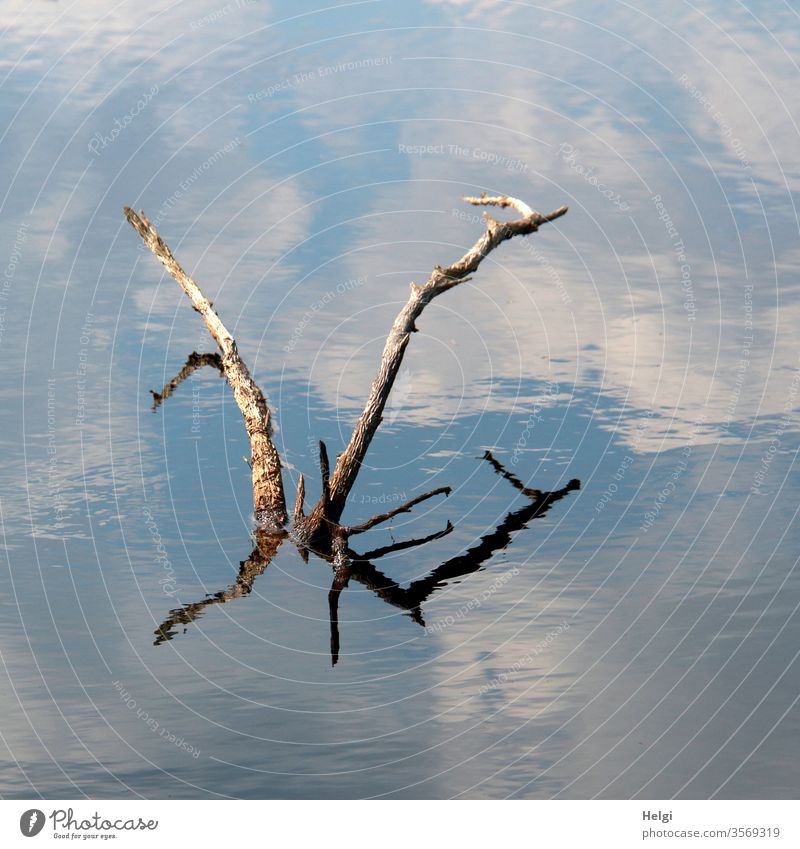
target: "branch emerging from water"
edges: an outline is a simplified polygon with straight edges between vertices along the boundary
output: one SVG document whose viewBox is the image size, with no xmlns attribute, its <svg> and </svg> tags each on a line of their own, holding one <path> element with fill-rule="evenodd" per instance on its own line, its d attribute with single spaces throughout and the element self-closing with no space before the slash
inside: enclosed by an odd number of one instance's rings
<svg viewBox="0 0 800 849">
<path fill-rule="evenodd" d="M 338 522 L 370 444 L 382 420 L 382 414 L 401 363 L 412 332 L 417 330 L 415 322 L 429 302 L 434 298 L 465 280 L 476 270 L 487 255 L 505 241 L 519 235 L 526 235 L 537 231 L 542 224 L 552 221 L 566 214 L 568 207 L 562 207 L 546 215 L 538 214 L 522 201 L 509 197 L 484 197 L 465 197 L 467 203 L 512 208 L 520 214 L 520 218 L 505 222 L 494 221 L 485 211 L 486 231 L 462 258 L 445 268 L 437 265 L 424 287 L 412 282 L 409 300 L 396 318 L 386 341 L 379 368 L 364 409 L 355 427 L 348 446 L 340 456 L 330 482 L 330 492 L 327 519 Z"/>
<path fill-rule="evenodd" d="M 243 416 L 251 445 L 251 462 L 254 508 L 261 528 L 282 528 L 287 518 L 279 454 L 272 443 L 270 413 L 263 394 L 239 354 L 235 341 L 195 281 L 187 275 L 143 212 L 137 213 L 126 206 L 124 210 L 127 219 L 149 248 L 179 284 L 189 298 L 194 309 L 200 314 L 219 347 L 222 355 L 222 365 L 238 406 Z"/>
</svg>

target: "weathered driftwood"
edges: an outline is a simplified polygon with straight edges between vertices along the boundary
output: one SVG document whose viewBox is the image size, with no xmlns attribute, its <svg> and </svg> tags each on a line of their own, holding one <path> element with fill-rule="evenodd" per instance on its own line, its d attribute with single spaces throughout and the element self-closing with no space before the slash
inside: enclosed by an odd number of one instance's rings
<svg viewBox="0 0 800 849">
<path fill-rule="evenodd" d="M 464 198 L 470 204 L 514 209 L 521 217 L 500 223 L 484 212 L 486 231 L 458 261 L 446 267 L 437 266 L 423 287 L 412 282 L 408 301 L 396 318 L 387 338 L 378 371 L 365 406 L 346 448 L 338 458 L 334 473 L 330 474 L 326 447 L 320 442 L 320 459 L 323 494 L 309 517 L 304 514 L 304 478 L 300 477 L 293 518 L 297 538 L 305 546 L 313 546 L 321 553 L 328 553 L 350 492 L 378 427 L 412 332 L 417 330 L 416 321 L 431 300 L 467 279 L 487 255 L 505 241 L 515 236 L 533 233 L 543 224 L 555 220 L 568 212 L 565 206 L 545 215 L 538 214 L 522 201 L 508 196 Z M 259 527 L 269 530 L 283 530 L 287 517 L 280 458 L 271 438 L 270 412 L 263 393 L 253 379 L 239 353 L 234 339 L 194 280 L 187 275 L 145 215 L 126 207 L 125 215 L 150 249 L 180 285 L 204 320 L 222 353 L 221 364 L 243 417 L 250 440 L 254 510 Z M 436 490 L 394 510 L 388 518 L 441 491 Z M 378 522 L 377 517 L 359 530 L 365 530 Z M 170 393 L 179 382 L 177 377 L 168 388 Z"/>
<path fill-rule="evenodd" d="M 263 527 L 277 530 L 283 527 L 287 518 L 279 455 L 272 442 L 271 433 L 270 411 L 261 390 L 255 382 L 238 352 L 236 342 L 194 280 L 187 275 L 143 212 L 139 214 L 126 207 L 124 211 L 128 220 L 140 235 L 145 243 L 180 285 L 189 298 L 195 310 L 199 312 L 220 349 L 224 371 L 244 420 L 251 445 L 251 462 L 254 508 Z"/>
<path fill-rule="evenodd" d="M 487 230 L 461 259 L 445 268 L 437 266 L 423 287 L 411 282 L 411 291 L 408 301 L 396 318 L 386 341 L 379 368 L 364 409 L 356 425 L 349 443 L 339 458 L 330 485 L 330 507 L 327 517 L 338 522 L 370 444 L 381 422 L 382 414 L 401 364 L 411 333 L 417 330 L 415 322 L 431 300 L 467 279 L 477 268 L 487 255 L 505 241 L 515 236 L 533 233 L 544 223 L 555 220 L 567 213 L 567 207 L 562 207 L 546 215 L 539 215 L 521 201 L 510 197 L 484 197 L 465 197 L 466 202 L 476 205 L 489 205 L 514 208 L 523 217 L 507 222 L 497 222 L 485 213 Z"/>
<path fill-rule="evenodd" d="M 264 396 L 238 352 L 236 342 L 194 280 L 187 275 L 145 215 L 125 207 L 125 215 L 147 245 L 187 294 L 195 310 L 199 312 L 222 354 L 192 354 L 183 369 L 154 398 L 154 410 L 195 369 L 208 364 L 220 369 L 230 384 L 250 438 L 254 512 L 258 526 L 255 549 L 242 568 L 236 582 L 227 589 L 201 601 L 175 609 L 156 632 L 157 643 L 171 639 L 177 625 L 192 622 L 207 606 L 226 602 L 249 593 L 254 579 L 264 571 L 288 533 L 306 560 L 310 549 L 331 563 L 335 575 L 329 597 L 332 660 L 335 664 L 339 654 L 338 597 L 353 576 L 389 603 L 402 608 L 422 625 L 421 602 L 443 582 L 479 569 L 486 560 L 509 543 L 512 534 L 580 484 L 573 480 L 562 490 L 545 493 L 524 486 L 488 453 L 485 458 L 533 502 L 526 507 L 508 515 L 503 523 L 475 547 L 443 564 L 425 580 L 416 582 L 406 591 L 376 570 L 369 560 L 445 536 L 454 526 L 424 538 L 398 543 L 359 556 L 347 546 L 350 536 L 367 531 L 437 494 L 450 494 L 449 486 L 433 490 L 360 524 L 348 527 L 340 524 L 341 515 L 376 431 L 419 315 L 434 298 L 469 278 L 487 255 L 506 240 L 537 231 L 542 224 L 553 221 L 568 212 L 566 206 L 542 216 L 520 200 L 507 196 L 464 198 L 470 204 L 514 209 L 521 217 L 500 223 L 484 212 L 486 231 L 458 261 L 446 267 L 437 266 L 423 287 L 411 282 L 411 295 L 392 325 L 368 399 L 345 450 L 340 454 L 332 475 L 325 443 L 319 442 L 319 454 L 322 494 L 310 514 L 305 515 L 305 479 L 299 476 L 291 529 L 286 529 L 287 515 L 279 455 L 271 439 L 270 411 Z"/>
<path fill-rule="evenodd" d="M 402 611 L 418 624 L 425 627 L 421 605 L 435 592 L 451 582 L 479 570 L 497 553 L 510 545 L 513 535 L 526 527 L 528 523 L 545 515 L 553 504 L 581 487 L 579 480 L 572 480 L 563 488 L 548 492 L 527 487 L 488 452 L 482 457 L 489 462 L 496 472 L 525 494 L 529 500 L 524 506 L 509 512 L 498 525 L 464 552 L 447 560 L 424 577 L 415 580 L 406 589 L 377 568 L 373 562 L 390 554 L 425 544 L 448 535 L 454 530 L 450 521 L 443 530 L 425 537 L 398 542 L 360 554 L 348 547 L 346 529 L 340 528 L 334 537 L 332 558 L 333 578 L 328 597 L 330 631 L 331 661 L 334 666 L 338 662 L 340 646 L 338 608 L 340 595 L 352 579 L 371 591 L 384 602 Z M 247 560 L 242 562 L 239 574 L 234 584 L 201 600 L 170 611 L 170 616 L 155 630 L 156 646 L 177 635 L 177 626 L 185 626 L 199 618 L 209 606 L 227 603 L 250 593 L 254 580 L 264 572 L 285 536 L 256 531 L 256 547 Z"/>
</svg>

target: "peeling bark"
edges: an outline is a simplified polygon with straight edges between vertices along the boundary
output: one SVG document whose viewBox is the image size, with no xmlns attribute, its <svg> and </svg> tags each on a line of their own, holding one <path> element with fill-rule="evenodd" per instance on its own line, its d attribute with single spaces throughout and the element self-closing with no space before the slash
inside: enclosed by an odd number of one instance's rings
<svg viewBox="0 0 800 849">
<path fill-rule="evenodd" d="M 251 463 L 254 509 L 262 528 L 277 530 L 282 528 L 287 519 L 280 459 L 271 439 L 270 411 L 263 394 L 239 354 L 235 340 L 226 328 L 210 302 L 193 279 L 187 275 L 143 212 L 138 214 L 126 206 L 124 211 L 128 221 L 137 231 L 145 243 L 187 294 L 195 310 L 199 312 L 221 351 L 223 368 L 237 404 L 243 416 L 251 445 Z"/>
<path fill-rule="evenodd" d="M 310 516 L 305 517 L 303 505 L 304 484 L 300 479 L 293 519 L 297 538 L 328 551 L 346 503 L 371 442 L 382 420 L 382 414 L 401 364 L 412 332 L 417 332 L 416 321 L 431 300 L 469 278 L 487 255 L 505 241 L 517 236 L 536 232 L 540 226 L 567 214 L 567 206 L 545 215 L 538 214 L 522 201 L 511 196 L 464 197 L 469 204 L 514 209 L 522 217 L 500 223 L 484 212 L 486 231 L 458 261 L 446 267 L 437 266 L 423 287 L 412 282 L 410 298 L 395 320 L 386 341 L 379 368 L 364 409 L 355 427 L 349 443 L 338 459 L 334 472 L 330 474 L 326 447 L 320 442 L 320 459 L 323 492 Z M 222 353 L 221 365 L 244 419 L 250 441 L 254 509 L 258 526 L 268 530 L 282 530 L 287 520 L 280 457 L 271 440 L 270 412 L 263 394 L 238 353 L 236 342 L 194 280 L 187 275 L 145 215 L 126 207 L 125 215 L 150 249 L 180 285 L 204 320 Z M 166 392 L 154 396 L 158 403 L 170 393 Z M 377 524 L 378 516 L 366 528 Z"/>
<path fill-rule="evenodd" d="M 370 444 L 382 420 L 382 414 L 401 364 L 412 332 L 417 332 L 416 321 L 431 300 L 467 279 L 469 274 L 475 271 L 486 256 L 506 240 L 518 235 L 526 235 L 537 231 L 542 224 L 552 221 L 566 214 L 568 207 L 562 207 L 546 215 L 541 215 L 519 200 L 509 197 L 484 197 L 465 197 L 467 203 L 513 208 L 523 216 L 518 219 L 506 222 L 497 222 L 484 212 L 487 228 L 483 235 L 461 259 L 445 268 L 437 265 L 424 287 L 411 282 L 411 295 L 395 320 L 385 344 L 380 365 L 364 409 L 355 427 L 349 444 L 340 456 L 330 483 L 330 507 L 327 515 L 333 521 L 338 522 Z"/>
</svg>

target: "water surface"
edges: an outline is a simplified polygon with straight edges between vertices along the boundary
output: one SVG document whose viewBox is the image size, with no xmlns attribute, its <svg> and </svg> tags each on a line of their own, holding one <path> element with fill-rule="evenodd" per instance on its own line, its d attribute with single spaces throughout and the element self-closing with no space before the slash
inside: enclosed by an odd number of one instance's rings
<svg viewBox="0 0 800 849">
<path fill-rule="evenodd" d="M 3 754 L 0 791 L 5 797 L 743 797 L 792 797 L 798 788 L 800 587 L 798 572 L 798 259 L 797 16 L 787 5 L 595 3 L 428 2 L 290 3 L 10 2 L 0 12 L 2 109 L 0 210 L 3 388 L 0 726 Z M 316 441 L 342 451 L 371 382 L 386 332 L 414 281 L 461 255 L 483 228 L 462 194 L 513 193 L 544 212 L 568 203 L 569 215 L 493 253 L 473 279 L 426 310 L 344 518 L 352 524 L 434 487 L 452 485 L 454 492 L 358 539 L 362 551 L 454 529 L 427 544 L 381 557 L 380 571 L 405 588 L 476 546 L 531 501 L 482 458 L 487 450 L 528 487 L 552 493 L 580 481 L 474 572 L 444 583 L 422 605 L 425 626 L 355 581 L 339 599 L 339 662 L 331 664 L 328 563 L 301 556 L 286 542 L 246 597 L 211 606 L 164 641 L 153 634 L 173 609 L 227 589 L 252 550 L 247 438 L 231 393 L 213 370 L 199 371 L 154 413 L 151 395 L 178 371 L 191 351 L 213 350 L 203 323 L 122 218 L 123 204 L 143 209 L 214 302 L 272 403 L 290 498 L 300 471 L 317 497 Z"/>
</svg>

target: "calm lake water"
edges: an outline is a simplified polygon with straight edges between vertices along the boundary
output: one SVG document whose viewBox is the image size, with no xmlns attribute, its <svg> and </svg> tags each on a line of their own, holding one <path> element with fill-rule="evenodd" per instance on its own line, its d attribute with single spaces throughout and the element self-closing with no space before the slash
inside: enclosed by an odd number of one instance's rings
<svg viewBox="0 0 800 849">
<path fill-rule="evenodd" d="M 794 797 L 800 782 L 800 622 L 798 428 L 800 291 L 798 232 L 798 17 L 788 4 L 524 2 L 149 2 L 5 2 L 1 10 L 0 349 L 3 357 L 0 729 L 3 797 L 523 797 L 527 798 Z M 247 436 L 229 389 L 212 369 L 200 370 L 154 413 L 151 394 L 178 372 L 190 352 L 214 350 L 203 323 L 122 217 L 123 204 L 143 209 L 212 299 L 273 406 L 290 500 L 301 470 L 317 498 L 316 441 L 341 452 L 368 390 L 388 328 L 414 281 L 463 254 L 484 226 L 460 197 L 485 191 L 514 194 L 543 212 L 568 203 L 569 215 L 494 252 L 472 280 L 433 303 L 424 315 L 343 520 L 354 524 L 436 486 L 454 491 L 358 538 L 358 551 L 454 530 L 373 562 L 404 588 L 480 545 L 483 568 L 439 582 L 416 619 L 355 580 L 339 598 L 339 663 L 331 665 L 330 566 L 284 544 L 251 591 L 155 638 L 171 610 L 224 592 L 253 548 Z M 483 456 L 486 451 L 529 488 L 558 494 L 542 512 Z"/>
</svg>

